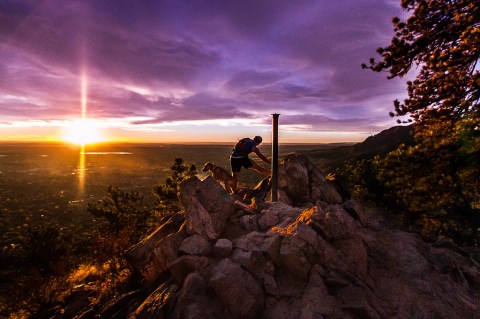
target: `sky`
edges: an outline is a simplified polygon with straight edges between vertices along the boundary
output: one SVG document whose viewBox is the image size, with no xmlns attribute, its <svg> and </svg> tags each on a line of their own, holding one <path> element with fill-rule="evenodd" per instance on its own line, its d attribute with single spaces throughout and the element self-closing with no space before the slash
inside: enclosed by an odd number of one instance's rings
<svg viewBox="0 0 480 319">
<path fill-rule="evenodd" d="M 360 67 L 372 57 L 378 58 L 376 48 L 388 45 L 393 34 L 392 17 L 402 15 L 400 0 L 268 0 L 223 0 L 171 1 L 147 0 L 134 1 L 114 0 L 0 0 L 0 141 L 44 141 L 64 139 L 72 126 L 89 122 L 79 131 L 97 130 L 105 139 L 146 142 L 231 142 L 247 136 L 262 135 L 265 141 L 271 141 L 271 114 L 279 113 L 279 142 L 303 143 L 355 142 L 395 125 L 397 120 L 387 114 L 393 110 L 393 100 L 406 98 L 406 79 L 386 80 L 387 73 L 375 73 Z"/>
</svg>

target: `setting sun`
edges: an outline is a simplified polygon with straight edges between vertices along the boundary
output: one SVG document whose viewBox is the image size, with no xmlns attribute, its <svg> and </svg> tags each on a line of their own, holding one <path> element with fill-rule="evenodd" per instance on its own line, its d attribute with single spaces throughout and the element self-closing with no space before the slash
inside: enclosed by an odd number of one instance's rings
<svg viewBox="0 0 480 319">
<path fill-rule="evenodd" d="M 70 143 L 81 145 L 91 144 L 101 142 L 106 140 L 101 131 L 99 123 L 93 120 L 81 119 L 74 121 L 66 127 L 65 127 L 60 140 Z"/>
</svg>

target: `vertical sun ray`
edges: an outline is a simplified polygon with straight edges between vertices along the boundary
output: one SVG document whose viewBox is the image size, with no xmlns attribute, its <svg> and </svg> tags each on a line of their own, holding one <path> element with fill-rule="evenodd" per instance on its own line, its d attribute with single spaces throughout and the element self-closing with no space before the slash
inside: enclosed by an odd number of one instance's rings
<svg viewBox="0 0 480 319">
<path fill-rule="evenodd" d="M 88 83 L 87 79 L 87 75 L 85 71 L 82 72 L 81 81 L 81 109 L 82 119 L 86 119 L 87 103 L 87 87 Z"/>
<path fill-rule="evenodd" d="M 78 193 L 79 191 L 79 196 L 83 196 L 85 189 L 86 168 L 85 167 L 85 145 L 81 145 L 80 152 L 79 163 L 77 168 L 78 184 L 79 188 Z"/>
<path fill-rule="evenodd" d="M 79 164 L 77 169 L 79 182 L 79 195 L 83 195 L 85 190 L 85 180 L 86 176 L 85 165 L 85 143 L 81 144 Z M 86 72 L 83 69 L 81 77 L 81 107 L 82 121 L 85 121 L 86 117 L 87 105 L 87 85 L 88 85 Z"/>
</svg>

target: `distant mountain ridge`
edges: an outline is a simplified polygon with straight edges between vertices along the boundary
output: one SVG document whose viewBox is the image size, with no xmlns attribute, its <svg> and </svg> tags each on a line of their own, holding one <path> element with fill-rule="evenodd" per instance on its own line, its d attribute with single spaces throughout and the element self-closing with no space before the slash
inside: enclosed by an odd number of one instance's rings
<svg viewBox="0 0 480 319">
<path fill-rule="evenodd" d="M 413 125 L 407 126 L 395 126 L 369 137 L 362 142 L 356 144 L 339 146 L 337 145 L 325 146 L 316 150 L 301 152 L 326 171 L 333 171 L 337 168 L 343 165 L 344 161 L 352 161 L 372 158 L 377 155 L 383 156 L 397 148 L 401 144 L 410 145 L 414 145 L 413 130 Z"/>
<path fill-rule="evenodd" d="M 360 158 L 370 158 L 376 155 L 384 155 L 396 149 L 401 144 L 410 145 L 414 145 L 413 130 L 413 125 L 407 126 L 395 126 L 385 130 L 375 135 L 369 137 L 360 143 L 353 145 L 353 152 Z"/>
</svg>

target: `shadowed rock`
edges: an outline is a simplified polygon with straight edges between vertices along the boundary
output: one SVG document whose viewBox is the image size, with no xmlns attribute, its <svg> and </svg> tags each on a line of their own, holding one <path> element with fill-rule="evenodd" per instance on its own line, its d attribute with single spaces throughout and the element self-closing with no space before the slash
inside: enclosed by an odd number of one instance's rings
<svg viewBox="0 0 480 319">
<path fill-rule="evenodd" d="M 151 234 L 138 243 L 128 250 L 125 254 L 125 258 L 133 268 L 135 270 L 139 273 L 141 273 L 147 264 L 151 253 L 161 240 L 168 235 L 177 232 L 181 225 L 185 220 L 183 214 L 174 214 L 169 220 L 159 227 Z"/>
<path fill-rule="evenodd" d="M 212 249 L 210 244 L 206 239 L 199 235 L 195 234 L 186 238 L 181 244 L 179 248 L 180 252 L 188 254 L 197 255 L 207 255 L 211 252 L 211 248 Z"/>
<path fill-rule="evenodd" d="M 169 235 L 159 241 L 158 245 L 156 247 L 152 252 L 149 257 L 149 262 L 143 271 L 144 276 L 146 277 L 147 281 L 152 282 L 156 280 L 162 273 L 168 269 L 168 265 L 176 259 L 177 259 L 179 252 L 179 248 L 181 244 L 185 237 L 185 234 L 182 232 L 178 232 Z"/>
<path fill-rule="evenodd" d="M 283 164 L 279 166 L 278 177 L 278 186 L 279 200 L 287 204 L 294 206 L 308 206 L 308 203 L 313 203 L 319 200 L 331 204 L 340 203 L 343 199 L 332 184 L 331 186 L 318 169 L 311 163 L 307 157 L 296 154 L 290 154 L 284 159 Z"/>
<path fill-rule="evenodd" d="M 219 257 L 225 257 L 229 256 L 232 250 L 232 243 L 230 240 L 226 239 L 218 239 L 213 248 L 213 255 Z"/>
<path fill-rule="evenodd" d="M 202 276 L 197 272 L 193 272 L 187 276 L 179 293 L 176 306 L 170 318 L 181 319 L 196 319 L 201 318 L 224 319 L 232 319 L 232 316 L 216 295 L 214 291 L 208 286 L 208 282 L 206 278 Z"/>
<path fill-rule="evenodd" d="M 261 286 L 256 282 L 254 278 L 239 265 L 228 259 L 224 259 L 217 264 L 212 270 L 211 276 L 209 280 L 209 284 L 226 307 L 233 318 L 245 319 L 252 318 L 258 318 L 258 316 L 264 308 L 264 298 Z"/>
</svg>

